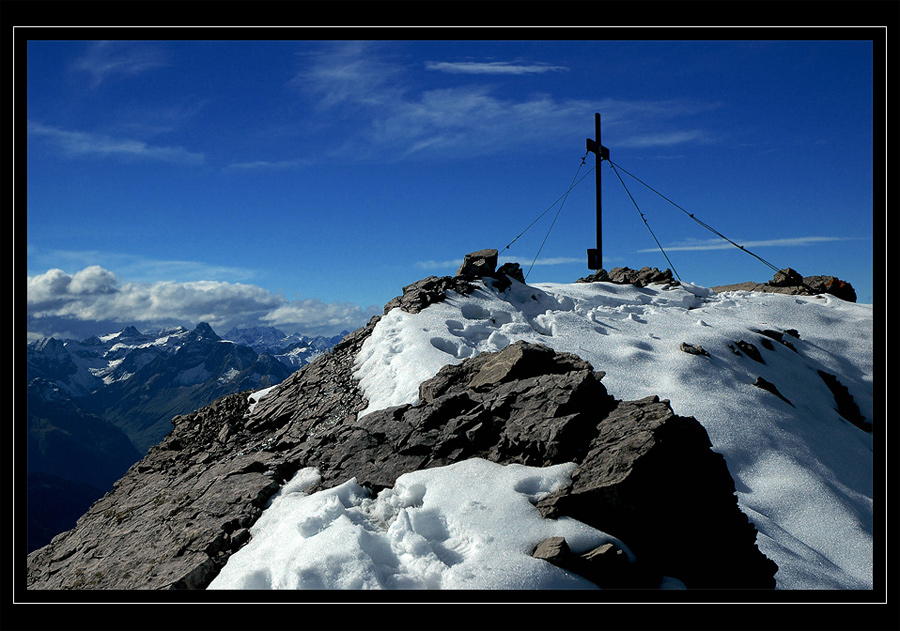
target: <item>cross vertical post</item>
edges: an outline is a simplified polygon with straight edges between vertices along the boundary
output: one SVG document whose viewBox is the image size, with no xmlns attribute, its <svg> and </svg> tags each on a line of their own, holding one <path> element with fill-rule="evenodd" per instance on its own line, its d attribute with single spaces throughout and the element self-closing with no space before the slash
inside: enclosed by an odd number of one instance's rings
<svg viewBox="0 0 900 631">
<path fill-rule="evenodd" d="M 599 113 L 595 113 L 595 132 L 596 140 L 587 139 L 586 144 L 588 152 L 596 153 L 596 166 L 595 170 L 596 184 L 596 248 L 588 249 L 588 268 L 592 270 L 602 270 L 602 181 L 600 164 L 603 159 L 609 159 L 609 150 L 601 144 L 601 117 Z"/>
</svg>

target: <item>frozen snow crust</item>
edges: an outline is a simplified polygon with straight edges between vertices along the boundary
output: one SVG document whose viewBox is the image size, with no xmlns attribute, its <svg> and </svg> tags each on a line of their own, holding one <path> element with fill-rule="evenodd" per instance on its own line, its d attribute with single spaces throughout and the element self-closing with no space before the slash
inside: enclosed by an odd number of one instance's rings
<svg viewBox="0 0 900 631">
<path fill-rule="evenodd" d="M 445 366 L 486 351 L 496 351 L 517 340 L 542 343 L 558 351 L 575 353 L 606 373 L 603 382 L 616 399 L 633 400 L 656 394 L 669 399 L 675 414 L 695 417 L 706 427 L 715 451 L 723 454 L 737 486 L 739 505 L 759 529 L 758 546 L 780 566 L 776 578 L 779 589 L 872 588 L 873 476 L 872 435 L 843 420 L 835 409 L 833 396 L 816 371 L 820 369 L 835 375 L 848 388 L 866 420 L 873 421 L 873 306 L 846 302 L 830 295 L 800 296 L 740 291 L 720 293 L 695 285 L 637 287 L 607 283 L 543 284 L 531 286 L 515 282 L 504 292 L 496 291 L 489 279 L 468 297 L 448 292 L 447 299 L 413 315 L 395 308 L 381 319 L 358 355 L 355 373 L 370 403 L 365 413 L 395 405 L 417 402 L 419 384 Z M 797 352 L 775 341 L 770 351 L 761 345 L 761 330 L 798 331 L 799 337 L 786 336 Z M 765 364 L 735 353 L 730 346 L 741 340 L 758 346 Z M 753 385 L 759 376 L 774 384 L 789 403 Z M 680 350 L 682 341 L 705 348 L 708 358 Z"/>
</svg>

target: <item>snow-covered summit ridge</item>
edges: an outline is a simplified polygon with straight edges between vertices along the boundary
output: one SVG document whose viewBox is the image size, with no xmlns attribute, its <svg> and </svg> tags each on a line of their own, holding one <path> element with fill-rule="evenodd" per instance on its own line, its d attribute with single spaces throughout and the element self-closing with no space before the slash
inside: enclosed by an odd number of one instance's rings
<svg viewBox="0 0 900 631">
<path fill-rule="evenodd" d="M 395 308 L 380 320 L 357 358 L 356 373 L 370 401 L 366 412 L 417 400 L 419 384 L 447 364 L 454 364 L 482 352 L 500 350 L 515 340 L 543 343 L 557 351 L 577 354 L 607 374 L 603 382 L 616 398 L 633 399 L 656 394 L 673 399 L 676 413 L 684 414 L 675 399 L 686 399 L 692 375 L 702 366 L 680 350 L 681 341 L 701 346 L 708 351 L 726 349 L 714 355 L 710 363 L 733 372 L 730 384 L 745 392 L 758 375 L 766 376 L 785 368 L 784 362 L 805 357 L 818 367 L 842 376 L 866 418 L 872 420 L 873 343 L 872 306 L 846 302 L 829 295 L 795 296 L 740 291 L 718 294 L 705 287 L 689 284 L 640 287 L 608 283 L 542 284 L 530 286 L 514 281 L 506 291 L 496 291 L 489 279 L 467 297 L 449 291 L 446 299 L 415 315 Z M 741 339 L 759 344 L 761 330 L 798 331 L 799 339 L 787 338 L 804 351 L 794 358 L 780 353 L 773 367 L 760 364 L 745 365 L 729 346 Z"/>
<path fill-rule="evenodd" d="M 866 420 L 877 428 L 882 420 L 874 418 L 873 305 L 850 303 L 830 295 L 804 296 L 742 291 L 717 292 L 693 284 L 636 286 L 607 283 L 541 284 L 530 286 L 514 280 L 501 292 L 490 277 L 474 281 L 476 290 L 465 296 L 448 291 L 446 298 L 414 314 L 395 308 L 380 318 L 356 359 L 355 375 L 370 404 L 363 414 L 396 405 L 417 403 L 419 385 L 445 366 L 486 351 L 497 351 L 517 340 L 542 343 L 558 351 L 574 353 L 606 373 L 602 382 L 616 399 L 632 400 L 654 395 L 669 399 L 675 414 L 695 417 L 706 428 L 715 450 L 724 456 L 737 487 L 740 507 L 759 528 L 759 548 L 781 568 L 777 576 L 780 588 L 872 588 L 873 478 L 872 434 L 846 422 L 836 410 L 834 396 L 817 371 L 833 374 L 846 387 Z M 740 350 L 739 341 L 757 346 L 762 363 Z M 776 386 L 781 397 L 755 386 L 759 378 Z M 707 356 L 683 352 L 682 343 L 703 347 Z M 764 334 L 773 331 L 783 335 L 790 347 Z"/>
</svg>

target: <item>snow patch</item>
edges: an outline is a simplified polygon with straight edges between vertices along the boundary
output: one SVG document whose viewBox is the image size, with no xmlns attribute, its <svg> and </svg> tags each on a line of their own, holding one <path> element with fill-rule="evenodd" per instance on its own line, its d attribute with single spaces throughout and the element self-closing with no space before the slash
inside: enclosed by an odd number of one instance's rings
<svg viewBox="0 0 900 631">
<path fill-rule="evenodd" d="M 302 469 L 275 497 L 251 530 L 252 540 L 232 556 L 208 589 L 597 589 L 591 582 L 530 556 L 537 543 L 550 536 L 563 536 L 574 552 L 581 553 L 611 541 L 624 548 L 622 542 L 570 518 L 543 519 L 532 502 L 569 483 L 574 463 L 544 468 L 497 464 L 477 458 L 445 466 L 400 475 L 393 488 L 382 490 L 375 499 L 352 479 L 336 487 L 309 495 L 304 490 L 320 479 L 315 469 Z"/>
</svg>

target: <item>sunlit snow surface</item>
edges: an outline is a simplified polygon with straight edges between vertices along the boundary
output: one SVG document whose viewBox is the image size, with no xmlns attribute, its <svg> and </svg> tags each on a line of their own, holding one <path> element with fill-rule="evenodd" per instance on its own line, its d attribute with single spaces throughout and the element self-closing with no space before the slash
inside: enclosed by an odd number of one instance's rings
<svg viewBox="0 0 900 631">
<path fill-rule="evenodd" d="M 315 469 L 304 469 L 280 491 L 252 530 L 253 539 L 231 558 L 210 589 L 595 589 L 595 585 L 529 555 L 536 545 L 548 536 L 564 536 L 573 551 L 584 552 L 609 541 L 621 542 L 572 519 L 544 520 L 531 502 L 568 483 L 574 465 L 566 464 L 545 468 L 495 464 L 481 459 L 470 459 L 450 466 L 404 474 L 393 487 L 372 498 L 354 480 L 308 496 L 302 490 L 318 477 Z"/>
<path fill-rule="evenodd" d="M 716 293 L 697 285 L 636 287 L 606 283 L 526 285 L 515 283 L 503 293 L 488 285 L 467 296 L 453 295 L 415 315 L 395 309 L 382 318 L 357 357 L 356 374 L 370 404 L 366 412 L 404 403 L 416 403 L 419 384 L 448 364 L 525 339 L 579 355 L 607 374 L 602 381 L 616 399 L 631 400 L 655 394 L 670 401 L 676 414 L 695 417 L 706 429 L 716 451 L 724 455 L 736 485 L 740 506 L 759 530 L 758 547 L 779 565 L 778 589 L 872 589 L 873 467 L 872 436 L 840 418 L 818 368 L 835 375 L 849 390 L 866 420 L 873 421 L 873 306 L 849 303 L 830 296 L 805 297 L 751 292 Z M 405 475 L 383 498 L 364 498 L 355 483 L 311 495 L 292 493 L 290 517 L 274 518 L 275 502 L 255 527 L 251 543 L 234 555 L 211 587 L 428 588 L 475 588 L 580 587 L 580 581 L 527 557 L 525 548 L 576 524 L 542 520 L 515 487 L 522 471 L 499 467 L 490 475 L 472 475 L 470 468 L 490 465 L 479 461 Z M 770 351 L 761 344 L 763 330 L 797 330 L 800 339 L 785 335 L 797 352 L 775 341 Z M 492 512 L 475 535 L 458 513 L 477 514 L 480 506 Z M 753 343 L 763 355 L 764 365 L 728 347 L 741 340 Z M 791 404 L 753 385 L 759 375 L 773 384 Z M 702 346 L 710 357 L 689 354 L 681 350 L 681 342 Z M 580 534 L 600 540 L 604 533 Z M 310 527 L 304 514 L 321 526 Z"/>
</svg>

